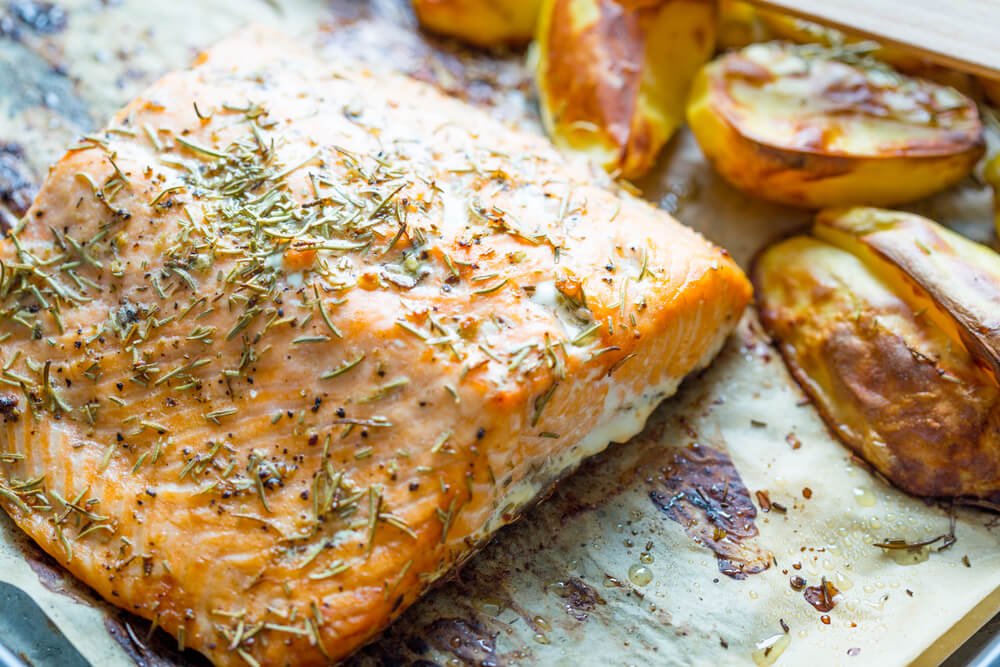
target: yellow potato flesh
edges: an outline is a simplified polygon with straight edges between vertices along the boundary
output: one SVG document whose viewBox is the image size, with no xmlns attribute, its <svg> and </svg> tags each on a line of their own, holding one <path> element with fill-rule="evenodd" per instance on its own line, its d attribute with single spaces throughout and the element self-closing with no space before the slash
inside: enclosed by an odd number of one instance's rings
<svg viewBox="0 0 1000 667">
<path fill-rule="evenodd" d="M 846 32 L 773 10 L 760 8 L 738 0 L 723 0 L 720 4 L 720 32 L 719 43 L 725 48 L 741 48 L 751 43 L 775 40 L 793 42 L 797 44 L 816 44 L 865 56 L 887 64 L 906 74 L 923 78 L 955 88 L 967 95 L 975 95 L 977 90 L 974 76 L 927 60 L 911 49 L 879 43 L 857 33 Z"/>
<path fill-rule="evenodd" d="M 707 0 L 622 0 L 618 2 L 595 0 L 545 0 L 538 26 L 536 79 L 543 121 L 552 141 L 564 151 L 583 155 L 613 174 L 635 179 L 650 169 L 664 145 L 683 121 L 685 101 L 692 77 L 714 51 L 715 5 Z"/>
<path fill-rule="evenodd" d="M 524 45 L 533 38 L 541 0 L 413 0 L 413 7 L 422 26 L 433 32 L 453 37 L 480 47 L 491 47 L 505 45 Z"/>
<path fill-rule="evenodd" d="M 991 186 L 993 193 L 994 223 L 996 234 L 1000 238 L 1000 153 L 997 153 L 987 160 L 983 172 L 983 178 L 986 183 Z"/>
<path fill-rule="evenodd" d="M 769 31 L 761 19 L 759 10 L 749 3 L 741 0 L 720 0 L 718 6 L 717 41 L 719 50 L 729 50 L 744 47 L 752 43 L 763 41 L 771 38 Z"/>
<path fill-rule="evenodd" d="M 817 44 L 829 47 L 841 47 L 857 51 L 862 48 L 865 53 L 904 72 L 927 69 L 928 62 L 910 50 L 889 45 L 882 45 L 863 36 L 849 33 L 771 9 L 761 8 L 740 0 L 722 0 L 720 4 L 720 44 L 727 48 L 742 48 L 752 43 L 776 40 L 793 42 L 797 44 Z"/>
<path fill-rule="evenodd" d="M 858 67 L 783 44 L 760 44 L 721 57 L 703 68 L 695 81 L 687 111 L 688 121 L 705 154 L 724 178 L 751 195 L 791 205 L 815 208 L 852 204 L 886 205 L 918 199 L 955 183 L 970 172 L 983 150 L 982 127 L 974 102 L 950 88 L 888 72 Z"/>
<path fill-rule="evenodd" d="M 858 34 L 838 30 L 772 10 L 759 9 L 758 20 L 768 35 L 767 39 L 789 41 L 801 44 L 815 43 L 826 46 L 864 52 L 868 56 L 885 63 L 902 72 L 954 87 L 966 94 L 970 94 L 974 91 L 973 76 L 929 61 L 911 49 L 878 43 Z"/>
<path fill-rule="evenodd" d="M 859 207 L 851 209 L 822 211 L 817 217 L 813 230 L 815 236 L 848 252 L 860 259 L 916 311 L 924 312 L 955 344 L 965 346 L 981 365 L 990 370 L 994 380 L 1000 377 L 1000 255 L 923 217 L 903 212 Z"/>
<path fill-rule="evenodd" d="M 941 327 L 932 312 L 938 303 L 928 295 L 911 295 L 916 283 L 903 284 L 879 267 L 825 240 L 799 236 L 771 247 L 759 257 L 752 271 L 762 323 L 774 338 L 791 372 L 814 402 L 827 424 L 847 445 L 898 486 L 916 495 L 973 498 L 995 503 L 1000 499 L 1000 395 L 990 373 L 967 348 Z"/>
</svg>

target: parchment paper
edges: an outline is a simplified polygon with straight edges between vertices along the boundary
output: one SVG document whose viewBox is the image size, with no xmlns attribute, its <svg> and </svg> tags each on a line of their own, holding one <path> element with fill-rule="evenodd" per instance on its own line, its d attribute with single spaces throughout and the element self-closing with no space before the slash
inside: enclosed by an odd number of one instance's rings
<svg viewBox="0 0 1000 667">
<path fill-rule="evenodd" d="M 889 537 L 918 541 L 949 532 L 949 510 L 902 494 L 870 473 L 830 436 L 765 339 L 750 312 L 715 364 L 657 411 L 643 434 L 596 457 L 515 525 L 506 529 L 456 577 L 428 596 L 354 660 L 359 664 L 590 664 L 751 664 L 757 642 L 788 634 L 778 665 L 904 665 L 922 659 L 935 664 L 1000 607 L 1000 522 L 994 514 L 955 508 L 955 545 L 915 565 L 902 565 L 871 544 Z M 537 130 L 523 54 L 480 55 L 419 34 L 403 1 L 217 0 L 61 0 L 47 23 L 22 10 L 33 3 L 15 1 L 0 17 L 0 204 L 14 212 L 67 144 L 102 121 L 161 73 L 187 64 L 196 51 L 252 20 L 280 26 L 333 57 L 358 57 L 372 66 L 402 69 L 491 108 L 499 116 Z M 86 588 L 65 576 L 4 518 L 0 519 L 0 578 L 26 590 L 93 665 L 200 664 L 198 655 L 171 652 L 169 638 L 145 634 L 148 625 L 95 600 Z M 808 223 L 808 214 L 754 201 L 732 191 L 710 172 L 691 137 L 683 132 L 671 145 L 655 174 L 640 183 L 645 195 L 729 250 L 744 265 L 766 243 Z M 991 240 L 989 193 L 972 180 L 915 208 L 979 240 Z M 832 610 L 820 613 L 789 583 L 795 575 L 818 587 L 824 578 L 841 591 Z M 722 573 L 711 545 L 731 556 L 769 569 L 737 579 Z"/>
</svg>

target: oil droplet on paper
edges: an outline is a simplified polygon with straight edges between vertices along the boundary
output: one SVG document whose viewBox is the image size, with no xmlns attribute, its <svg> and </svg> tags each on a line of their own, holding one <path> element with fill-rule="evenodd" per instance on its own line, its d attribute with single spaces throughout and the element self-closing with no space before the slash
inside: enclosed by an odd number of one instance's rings
<svg viewBox="0 0 1000 667">
<path fill-rule="evenodd" d="M 490 616 L 497 616 L 502 612 L 505 605 L 504 601 L 498 598 L 486 597 L 474 601 L 473 604 L 479 611 Z"/>
<path fill-rule="evenodd" d="M 629 578 L 632 583 L 638 586 L 647 586 L 653 579 L 653 574 L 651 570 L 643 565 L 635 564 L 630 567 L 628 573 Z"/>
<path fill-rule="evenodd" d="M 877 500 L 875 495 L 868 489 L 859 487 L 853 489 L 854 498 L 858 504 L 863 507 L 872 507 L 876 505 Z"/>
<path fill-rule="evenodd" d="M 845 591 L 849 590 L 854 586 L 854 582 L 845 574 L 839 570 L 834 572 L 833 581 L 835 587 L 841 591 Z"/>
<path fill-rule="evenodd" d="M 894 549 L 888 551 L 890 556 L 898 565 L 914 565 L 922 563 L 929 559 L 930 550 L 930 546 L 922 546 L 922 547 L 902 549 Z"/>
<path fill-rule="evenodd" d="M 786 633 L 775 635 L 760 641 L 755 645 L 755 649 L 752 653 L 752 657 L 756 665 L 760 667 L 768 667 L 774 664 L 791 643 L 791 637 Z"/>
</svg>

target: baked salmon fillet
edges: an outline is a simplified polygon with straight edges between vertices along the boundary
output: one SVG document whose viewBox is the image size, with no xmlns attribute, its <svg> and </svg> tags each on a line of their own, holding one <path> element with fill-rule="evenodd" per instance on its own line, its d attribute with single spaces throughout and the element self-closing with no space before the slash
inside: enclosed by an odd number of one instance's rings
<svg viewBox="0 0 1000 667">
<path fill-rule="evenodd" d="M 687 374 L 708 364 L 736 323 L 750 296 L 749 282 L 725 252 L 637 198 L 596 185 L 588 168 L 567 163 L 544 139 L 518 132 L 416 81 L 318 60 L 266 31 L 250 30 L 202 54 L 192 70 L 168 75 L 118 113 L 107 129 L 72 146 L 53 168 L 24 221 L 0 244 L 0 502 L 20 527 L 69 570 L 111 602 L 153 622 L 219 665 L 318 665 L 339 661 L 370 639 L 583 459 L 638 432 L 651 411 Z"/>
</svg>

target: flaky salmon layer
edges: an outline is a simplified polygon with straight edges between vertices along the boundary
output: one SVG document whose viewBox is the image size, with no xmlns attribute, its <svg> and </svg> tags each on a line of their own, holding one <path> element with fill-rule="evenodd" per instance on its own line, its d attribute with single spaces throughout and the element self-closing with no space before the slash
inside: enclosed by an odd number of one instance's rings
<svg viewBox="0 0 1000 667">
<path fill-rule="evenodd" d="M 339 660 L 369 640 L 557 479 L 594 452 L 636 434 L 653 407 L 716 352 L 749 300 L 749 283 L 726 254 L 665 214 L 628 195 L 594 185 L 588 169 L 567 163 L 542 139 L 515 131 L 417 82 L 316 60 L 270 34 L 252 30 L 202 55 L 192 70 L 167 76 L 120 112 L 107 129 L 74 145 L 54 167 L 22 225 L 0 245 L 0 414 L 0 504 L 44 549 L 112 603 L 149 619 L 218 664 L 313 665 Z"/>
</svg>

